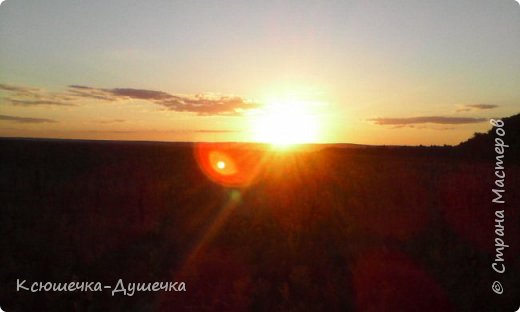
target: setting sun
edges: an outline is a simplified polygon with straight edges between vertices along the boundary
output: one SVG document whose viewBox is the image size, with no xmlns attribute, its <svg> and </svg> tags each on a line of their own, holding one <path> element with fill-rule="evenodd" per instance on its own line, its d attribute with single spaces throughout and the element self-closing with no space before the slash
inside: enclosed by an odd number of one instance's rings
<svg viewBox="0 0 520 312">
<path fill-rule="evenodd" d="M 297 144 L 316 142 L 318 139 L 319 125 L 317 117 L 311 110 L 309 103 L 298 100 L 288 100 L 284 101 L 274 101 L 265 107 L 263 112 L 254 119 L 252 124 L 254 141 L 268 143 L 281 147 Z"/>
</svg>

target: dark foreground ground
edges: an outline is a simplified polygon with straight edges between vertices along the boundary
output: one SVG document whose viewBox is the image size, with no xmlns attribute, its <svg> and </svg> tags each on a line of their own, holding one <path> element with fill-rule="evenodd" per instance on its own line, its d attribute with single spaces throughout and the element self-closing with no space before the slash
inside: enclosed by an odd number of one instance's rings
<svg viewBox="0 0 520 312">
<path fill-rule="evenodd" d="M 224 187 L 208 178 L 194 158 L 194 144 L 14 140 L 2 139 L 0 144 L 0 306 L 6 311 L 417 311 L 516 311 L 520 304 L 520 216 L 520 172 L 518 161 L 506 157 L 505 228 L 504 241 L 511 246 L 504 251 L 506 272 L 500 275 L 491 269 L 495 254 L 495 214 L 498 205 L 493 203 L 494 159 L 479 153 L 458 148 L 327 148 L 322 150 L 276 153 L 259 147 L 227 146 L 225 151 L 262 161 L 248 187 Z M 105 290 L 98 292 L 46 292 L 16 291 L 17 279 L 33 282 L 101 282 L 114 288 L 118 280 L 139 283 L 159 281 L 185 281 L 186 292 L 140 292 L 130 296 Z M 490 288 L 495 280 L 500 281 L 504 290 L 500 296 Z"/>
</svg>

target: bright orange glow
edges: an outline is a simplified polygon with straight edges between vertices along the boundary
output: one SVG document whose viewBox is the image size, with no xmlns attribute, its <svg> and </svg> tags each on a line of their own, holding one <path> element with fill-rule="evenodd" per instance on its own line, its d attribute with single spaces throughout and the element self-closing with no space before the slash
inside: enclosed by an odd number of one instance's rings
<svg viewBox="0 0 520 312">
<path fill-rule="evenodd" d="M 311 109 L 309 102 L 293 99 L 287 100 L 275 100 L 265 107 L 264 111 L 253 120 L 252 130 L 255 141 L 269 143 L 279 147 L 284 147 L 296 144 L 318 142 L 319 126 L 318 119 Z"/>
<path fill-rule="evenodd" d="M 234 144 L 218 143 L 199 143 L 195 145 L 195 156 L 198 164 L 201 169 L 208 178 L 217 183 L 225 186 L 234 187 L 243 187 L 249 185 L 258 174 L 262 156 L 261 152 L 243 148 Z"/>
<path fill-rule="evenodd" d="M 225 152 L 217 150 L 209 151 L 208 158 L 209 156 L 209 163 L 212 169 L 220 175 L 229 176 L 233 175 L 237 173 L 237 169 L 232 158 Z"/>
</svg>

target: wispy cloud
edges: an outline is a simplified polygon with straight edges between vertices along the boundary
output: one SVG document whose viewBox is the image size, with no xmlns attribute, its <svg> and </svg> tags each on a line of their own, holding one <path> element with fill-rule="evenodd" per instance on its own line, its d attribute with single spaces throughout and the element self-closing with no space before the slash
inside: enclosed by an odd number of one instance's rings
<svg viewBox="0 0 520 312">
<path fill-rule="evenodd" d="M 112 119 L 110 120 L 100 120 L 94 121 L 101 124 L 106 124 L 123 123 L 128 121 L 124 119 Z"/>
<path fill-rule="evenodd" d="M 142 89 L 122 88 L 115 88 L 113 89 L 105 89 L 104 91 L 118 97 L 126 97 L 135 99 L 154 100 L 161 100 L 170 98 L 173 95 L 160 91 Z"/>
<path fill-rule="evenodd" d="M 71 106 L 75 105 L 74 103 L 61 101 L 48 99 L 26 100 L 10 98 L 5 98 L 6 101 L 11 104 L 17 106 L 31 106 L 46 105 L 67 106 Z"/>
<path fill-rule="evenodd" d="M 392 129 L 411 128 L 420 130 L 423 129 L 439 130 L 440 131 L 452 130 L 456 128 L 452 126 L 451 127 L 433 126 L 423 125 L 409 124 L 405 124 L 403 125 L 395 125 L 391 127 Z"/>
<path fill-rule="evenodd" d="M 166 92 L 154 90 L 129 88 L 99 88 L 81 85 L 69 85 L 65 91 L 59 92 L 50 92 L 44 89 L 23 86 L 19 86 L 4 84 L 0 84 L 0 93 L 5 94 L 2 98 L 4 103 L 21 106 L 53 105 L 58 106 L 73 106 L 78 104 L 86 99 L 100 101 L 110 102 L 134 100 L 139 100 L 149 102 L 163 107 L 167 110 L 179 112 L 188 112 L 195 113 L 199 115 L 240 115 L 244 112 L 259 107 L 258 103 L 253 102 L 239 96 L 235 96 L 205 93 L 190 95 L 185 95 L 171 94 Z"/>
<path fill-rule="evenodd" d="M 456 112 L 464 112 L 478 110 L 486 110 L 493 109 L 498 107 L 498 105 L 492 104 L 468 104 L 460 107 Z"/>
<path fill-rule="evenodd" d="M 53 123 L 57 122 L 57 121 L 50 119 L 40 118 L 22 117 L 18 116 L 0 115 L 0 121 L 4 121 L 20 123 L 31 123 L 35 124 L 46 123 Z"/>
<path fill-rule="evenodd" d="M 70 85 L 69 90 L 74 96 L 109 101 L 140 100 L 147 101 L 164 107 L 168 110 L 180 112 L 191 112 L 200 115 L 239 115 L 244 111 L 258 107 L 258 104 L 237 96 L 230 96 L 211 94 L 181 95 L 177 95 L 155 90 L 123 88 L 104 89 L 78 85 Z"/>
<path fill-rule="evenodd" d="M 76 105 L 74 97 L 64 93 L 58 92 L 49 92 L 43 89 L 23 86 L 17 86 L 5 84 L 0 84 L 0 92 L 8 94 L 2 97 L 3 101 L 9 104 L 17 106 L 34 106 L 45 105 L 68 106 Z"/>
<path fill-rule="evenodd" d="M 86 98 L 98 100 L 109 101 L 114 101 L 118 100 L 118 98 L 108 93 L 103 89 L 100 89 L 83 86 L 75 85 L 70 85 L 68 91 L 71 95 L 81 98 Z"/>
<path fill-rule="evenodd" d="M 407 126 L 411 125 L 424 124 L 433 124 L 452 125 L 467 124 L 478 123 L 486 121 L 486 118 L 457 117 L 431 116 L 425 116 L 423 117 L 394 118 L 374 118 L 368 120 L 373 122 L 377 125 Z"/>
<path fill-rule="evenodd" d="M 35 93 L 41 91 L 40 89 L 28 87 L 10 85 L 6 84 L 0 84 L 0 91 L 3 91 L 12 92 L 19 95 L 23 95 Z"/>
<path fill-rule="evenodd" d="M 190 133 L 206 133 L 217 134 L 236 133 L 242 131 L 236 130 L 230 130 L 208 129 L 166 129 L 162 130 L 156 129 L 131 130 L 117 130 L 105 129 L 107 130 L 99 129 L 93 129 L 89 130 L 84 130 L 79 132 L 100 133 L 117 133 L 140 134 L 147 134 L 154 133 L 152 134 L 163 133 L 170 133 L 174 134 L 183 133 L 183 134 Z"/>
</svg>

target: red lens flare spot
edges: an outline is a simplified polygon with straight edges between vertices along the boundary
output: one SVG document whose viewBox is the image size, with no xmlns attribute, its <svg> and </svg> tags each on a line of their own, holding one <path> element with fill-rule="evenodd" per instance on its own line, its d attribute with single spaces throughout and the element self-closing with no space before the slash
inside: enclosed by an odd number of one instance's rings
<svg viewBox="0 0 520 312">
<path fill-rule="evenodd" d="M 237 169 L 233 159 L 226 153 L 221 151 L 216 150 L 214 151 L 210 151 L 208 155 L 209 159 L 209 164 L 216 173 L 226 176 L 230 176 L 237 173 Z"/>
<path fill-rule="evenodd" d="M 216 183 L 224 186 L 233 187 L 243 187 L 249 185 L 258 174 L 262 156 L 260 151 L 256 151 L 236 144 L 226 143 L 199 143 L 195 145 L 195 157 L 200 168 L 207 177 Z"/>
</svg>

